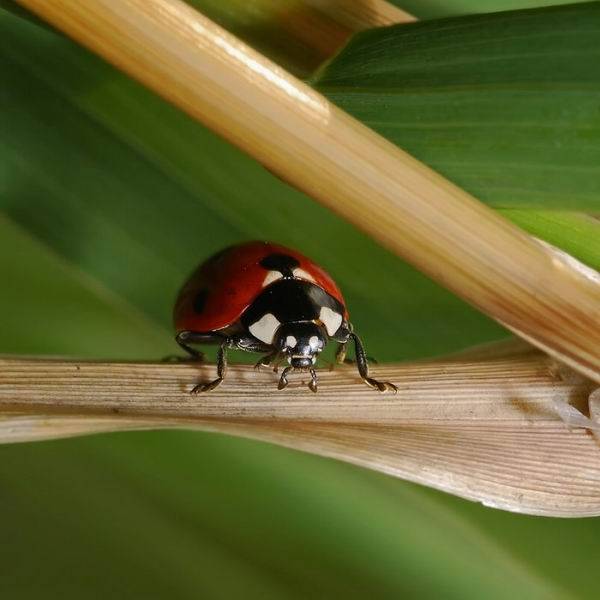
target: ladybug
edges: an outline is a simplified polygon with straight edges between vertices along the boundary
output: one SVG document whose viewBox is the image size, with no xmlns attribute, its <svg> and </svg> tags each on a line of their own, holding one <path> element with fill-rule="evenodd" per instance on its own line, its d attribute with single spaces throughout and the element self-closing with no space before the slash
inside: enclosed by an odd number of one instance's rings
<svg viewBox="0 0 600 600">
<path fill-rule="evenodd" d="M 217 378 L 211 382 L 195 386 L 191 393 L 206 392 L 217 387 L 224 380 L 227 364 L 227 349 L 236 349 L 266 354 L 256 364 L 257 369 L 286 359 L 289 364 L 282 372 L 278 386 L 280 390 L 288 386 L 288 373 L 295 370 L 308 371 L 311 376 L 309 387 L 312 392 L 317 392 L 317 376 L 314 366 L 318 356 L 330 340 L 337 342 L 336 363 L 345 362 L 346 346 L 351 339 L 354 343 L 358 372 L 366 384 L 382 392 L 389 390 L 396 392 L 397 388 L 392 383 L 377 381 L 369 376 L 368 363 L 363 345 L 353 330 L 342 294 L 333 279 L 319 266 L 298 252 L 273 243 L 254 241 L 228 247 L 199 265 L 182 287 L 175 304 L 174 315 L 177 343 L 196 360 L 202 360 L 203 354 L 190 344 L 218 344 Z"/>
</svg>

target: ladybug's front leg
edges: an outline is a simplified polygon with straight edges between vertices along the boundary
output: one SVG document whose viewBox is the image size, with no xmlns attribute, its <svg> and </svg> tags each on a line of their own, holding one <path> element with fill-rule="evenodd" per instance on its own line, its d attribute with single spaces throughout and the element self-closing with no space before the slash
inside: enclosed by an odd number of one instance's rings
<svg viewBox="0 0 600 600">
<path fill-rule="evenodd" d="M 373 378 L 369 377 L 369 370 L 367 357 L 364 348 L 360 339 L 353 331 L 350 336 L 354 341 L 357 367 L 360 375 L 364 382 L 371 387 L 375 388 L 382 392 L 389 390 L 397 393 L 397 387 L 392 383 L 384 381 L 384 382 L 376 380 Z"/>
</svg>

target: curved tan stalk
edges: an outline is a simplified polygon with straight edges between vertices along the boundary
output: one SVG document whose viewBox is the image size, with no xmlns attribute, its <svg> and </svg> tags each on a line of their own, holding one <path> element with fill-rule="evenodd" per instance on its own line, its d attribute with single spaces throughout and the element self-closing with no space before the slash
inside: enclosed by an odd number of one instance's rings
<svg viewBox="0 0 600 600">
<path fill-rule="evenodd" d="M 179 0 L 20 0 L 27 7 L 136 78 L 255 157 L 274 172 L 352 222 L 399 255 L 513 331 L 592 378 L 600 382 L 600 284 L 565 261 L 464 192 L 328 102 L 324 98 Z"/>
<path fill-rule="evenodd" d="M 233 10 L 230 2 L 221 4 L 206 3 L 207 16 L 231 31 L 253 47 L 267 47 L 282 59 L 290 70 L 300 76 L 308 76 L 326 60 L 341 48 L 354 33 L 369 28 L 414 21 L 415 17 L 384 0 L 257 0 L 249 2 L 243 0 L 234 3 Z"/>
<path fill-rule="evenodd" d="M 282 27 L 292 35 L 319 52 L 322 62 L 334 54 L 349 38 L 352 34 L 365 29 L 415 21 L 416 17 L 384 0 L 305 0 L 292 2 L 293 7 L 286 2 L 275 0 L 269 4 L 280 7 L 278 11 L 280 16 L 276 21 L 277 25 Z"/>
<path fill-rule="evenodd" d="M 204 366 L 139 363 L 106 363 L 10 358 L 0 359 L 0 441 L 15 442 L 121 430 L 177 427 L 222 432 L 258 439 L 350 462 L 423 484 L 498 508 L 527 513 L 560 516 L 600 515 L 600 444 L 588 429 L 599 426 L 588 418 L 588 399 L 594 388 L 590 381 L 561 367 L 537 351 L 507 348 L 496 359 L 493 352 L 484 351 L 482 361 L 466 355 L 438 361 L 386 366 L 375 369 L 376 374 L 398 384 L 399 394 L 379 394 L 361 383 L 352 367 L 320 372 L 320 390 L 316 396 L 306 388 L 306 375 L 296 374 L 285 391 L 276 391 L 277 375 L 269 371 L 257 373 L 249 366 L 232 367 L 225 383 L 212 393 L 194 396 L 188 393 L 195 381 L 214 377 L 214 366 Z"/>
</svg>

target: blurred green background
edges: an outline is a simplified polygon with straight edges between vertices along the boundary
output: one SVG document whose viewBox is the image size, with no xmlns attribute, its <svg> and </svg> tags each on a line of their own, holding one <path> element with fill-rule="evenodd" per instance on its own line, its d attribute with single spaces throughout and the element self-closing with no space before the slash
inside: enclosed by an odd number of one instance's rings
<svg viewBox="0 0 600 600">
<path fill-rule="evenodd" d="M 596 598 L 600 519 L 557 520 L 504 513 L 348 465 L 260 443 L 211 434 L 172 431 L 104 435 L 87 438 L 0 447 L 0 594 L 7 599 L 58 598 L 363 598 Z M 3 1 L 0 10 L 0 125 L 0 311 L 0 352 L 66 355 L 95 358 L 153 359 L 174 352 L 169 314 L 178 286 L 198 261 L 231 242 L 246 239 L 271 239 L 296 247 L 321 262 L 338 279 L 369 352 L 382 361 L 431 356 L 506 336 L 506 332 L 182 114 L 57 33 Z M 531 232 L 562 247 L 593 267 L 600 264 L 598 222 L 584 213 L 600 213 L 600 15 L 598 2 L 562 9 L 433 22 L 361 35 L 312 81 L 333 100 L 450 177 Z M 278 37 L 268 26 L 248 27 L 248 19 L 265 19 L 264 2 L 192 2 L 248 39 Z M 422 18 L 550 4 L 527 1 L 434 0 L 401 4 Z"/>
</svg>

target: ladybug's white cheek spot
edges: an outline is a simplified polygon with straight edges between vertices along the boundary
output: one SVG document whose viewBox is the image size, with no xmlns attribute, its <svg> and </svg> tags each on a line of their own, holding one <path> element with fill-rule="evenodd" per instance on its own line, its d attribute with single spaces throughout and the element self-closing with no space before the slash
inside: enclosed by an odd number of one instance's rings
<svg viewBox="0 0 600 600">
<path fill-rule="evenodd" d="M 262 287 L 265 287 L 276 281 L 284 276 L 278 271 L 269 271 L 265 278 L 263 282 Z"/>
<path fill-rule="evenodd" d="M 306 271 L 300 268 L 294 268 L 293 273 L 294 277 L 312 282 L 316 281 L 312 275 Z"/>
<path fill-rule="evenodd" d="M 288 335 L 286 338 L 286 343 L 285 341 L 286 346 L 290 348 L 294 348 L 297 344 L 297 339 L 292 335 Z"/>
<path fill-rule="evenodd" d="M 267 344 L 271 344 L 273 340 L 276 331 L 279 327 L 281 323 L 273 314 L 267 313 L 256 322 L 249 326 L 249 330 L 252 335 L 261 341 Z"/>
<path fill-rule="evenodd" d="M 320 313 L 319 317 L 320 321 L 324 324 L 327 332 L 329 336 L 333 336 L 340 326 L 343 320 L 342 315 L 336 312 L 328 307 L 322 307 Z"/>
</svg>

